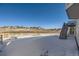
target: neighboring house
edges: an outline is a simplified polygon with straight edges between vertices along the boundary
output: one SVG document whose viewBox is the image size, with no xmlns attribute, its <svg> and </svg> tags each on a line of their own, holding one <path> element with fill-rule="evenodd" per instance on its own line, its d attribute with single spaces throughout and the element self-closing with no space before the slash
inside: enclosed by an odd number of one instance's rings
<svg viewBox="0 0 79 59">
<path fill-rule="evenodd" d="M 69 19 L 73 21 L 73 19 L 76 23 L 75 30 L 75 35 L 77 39 L 78 45 L 79 47 L 79 3 L 67 3 L 66 6 L 66 11 Z"/>
</svg>

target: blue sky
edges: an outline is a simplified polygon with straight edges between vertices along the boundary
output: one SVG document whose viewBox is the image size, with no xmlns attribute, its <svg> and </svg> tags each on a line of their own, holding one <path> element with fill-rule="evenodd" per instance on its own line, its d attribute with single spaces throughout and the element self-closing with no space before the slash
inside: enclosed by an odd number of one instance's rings
<svg viewBox="0 0 79 59">
<path fill-rule="evenodd" d="M 67 17 L 65 9 L 65 5 L 61 3 L 57 4 L 59 3 L 55 4 L 57 3 L 47 4 L 36 4 L 32 3 L 34 4 L 0 4 L 0 26 L 9 26 L 7 25 L 12 26 L 18 26 L 16 25 L 23 26 L 38 26 L 46 28 L 61 28 L 63 24 L 63 22 L 67 22 L 68 21 L 68 17 Z"/>
</svg>

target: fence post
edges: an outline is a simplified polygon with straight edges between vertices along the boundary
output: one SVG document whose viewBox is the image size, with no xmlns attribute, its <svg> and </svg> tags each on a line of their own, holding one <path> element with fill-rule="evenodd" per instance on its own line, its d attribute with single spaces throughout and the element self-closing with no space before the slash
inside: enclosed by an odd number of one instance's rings
<svg viewBox="0 0 79 59">
<path fill-rule="evenodd" d="M 0 35 L 0 43 L 3 44 L 3 35 Z"/>
</svg>

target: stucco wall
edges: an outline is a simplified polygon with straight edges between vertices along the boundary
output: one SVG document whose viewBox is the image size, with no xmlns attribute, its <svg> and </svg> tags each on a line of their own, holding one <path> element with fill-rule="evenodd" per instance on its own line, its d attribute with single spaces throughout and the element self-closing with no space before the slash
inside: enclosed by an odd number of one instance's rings
<svg viewBox="0 0 79 59">
<path fill-rule="evenodd" d="M 76 36 L 78 43 L 79 46 L 79 19 L 77 19 L 76 22 Z"/>
</svg>

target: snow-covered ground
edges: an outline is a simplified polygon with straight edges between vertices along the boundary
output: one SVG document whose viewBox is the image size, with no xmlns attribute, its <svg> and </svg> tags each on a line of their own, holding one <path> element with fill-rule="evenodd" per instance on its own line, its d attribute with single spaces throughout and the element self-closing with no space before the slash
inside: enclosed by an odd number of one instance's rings
<svg viewBox="0 0 79 59">
<path fill-rule="evenodd" d="M 12 39 L 14 37 L 21 38 L 25 38 L 34 37 L 45 36 L 58 35 L 60 34 L 58 33 L 28 33 L 24 35 L 15 35 L 8 37 L 4 38 L 4 41 L 8 39 Z"/>
<path fill-rule="evenodd" d="M 3 50 L 3 55 L 10 56 L 38 56 L 42 55 L 55 56 L 73 56 L 78 55 L 77 47 L 75 42 L 74 37 L 71 37 L 67 39 L 60 39 L 59 40 L 58 35 L 49 35 L 47 36 L 41 36 L 33 37 L 29 38 L 31 37 L 27 38 L 19 38 L 12 40 L 9 41 Z"/>
</svg>

